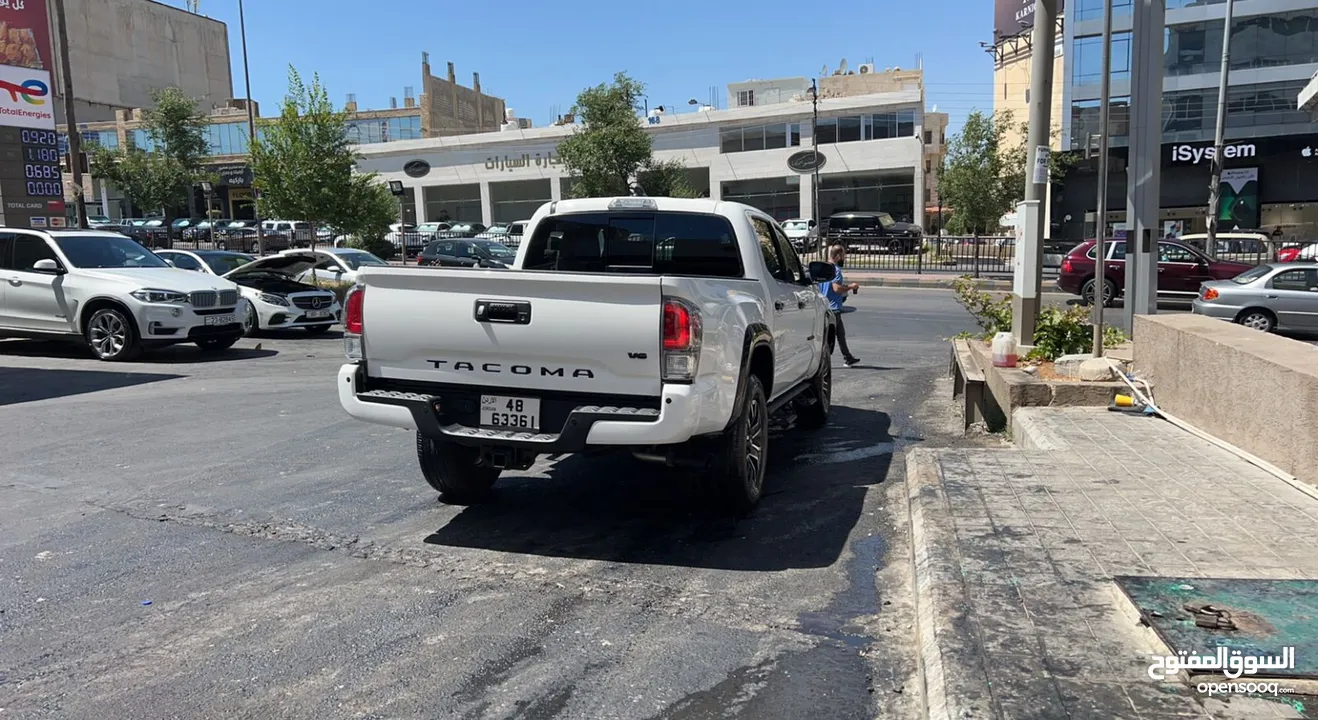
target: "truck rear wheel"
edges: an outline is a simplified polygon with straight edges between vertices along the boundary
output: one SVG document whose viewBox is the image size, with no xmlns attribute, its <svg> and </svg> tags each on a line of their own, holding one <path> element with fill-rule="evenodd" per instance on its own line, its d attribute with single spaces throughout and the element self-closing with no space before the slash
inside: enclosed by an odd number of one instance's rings
<svg viewBox="0 0 1318 720">
<path fill-rule="evenodd" d="M 738 514 L 743 514 L 751 510 L 761 497 L 767 461 L 767 450 L 769 423 L 767 401 L 762 383 L 755 374 L 747 376 L 740 413 L 719 439 L 711 472 L 712 489 L 727 509 Z"/>
<path fill-rule="evenodd" d="M 482 465 L 478 448 L 462 446 L 439 439 L 427 437 L 417 432 L 417 455 L 422 474 L 429 485 L 441 494 L 441 499 L 446 503 L 463 505 L 477 502 L 487 496 L 500 473 L 499 469 Z"/>
</svg>

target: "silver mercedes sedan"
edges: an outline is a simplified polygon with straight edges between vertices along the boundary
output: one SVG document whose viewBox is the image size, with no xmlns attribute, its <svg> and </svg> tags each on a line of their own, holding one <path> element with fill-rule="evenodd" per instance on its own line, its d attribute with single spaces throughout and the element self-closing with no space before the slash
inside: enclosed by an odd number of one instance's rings
<svg viewBox="0 0 1318 720">
<path fill-rule="evenodd" d="M 1265 332 L 1280 328 L 1295 331 L 1318 332 L 1318 262 L 1265 263 L 1231 279 L 1204 282 L 1192 304 L 1194 313 L 1226 320 Z"/>
</svg>

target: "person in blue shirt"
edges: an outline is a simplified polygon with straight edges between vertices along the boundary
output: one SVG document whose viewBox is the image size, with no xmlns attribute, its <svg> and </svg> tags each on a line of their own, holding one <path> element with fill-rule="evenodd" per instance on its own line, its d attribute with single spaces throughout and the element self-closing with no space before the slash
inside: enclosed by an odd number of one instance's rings
<svg viewBox="0 0 1318 720">
<path fill-rule="evenodd" d="M 819 282 L 819 291 L 827 301 L 835 322 L 836 332 L 836 345 L 841 349 L 845 367 L 853 367 L 861 361 L 850 353 L 847 343 L 843 319 L 846 298 L 848 293 L 856 293 L 860 287 L 857 283 L 845 283 L 842 269 L 846 258 L 846 249 L 840 245 L 832 245 L 828 253 L 829 261 L 836 266 L 836 273 L 832 281 Z"/>
</svg>

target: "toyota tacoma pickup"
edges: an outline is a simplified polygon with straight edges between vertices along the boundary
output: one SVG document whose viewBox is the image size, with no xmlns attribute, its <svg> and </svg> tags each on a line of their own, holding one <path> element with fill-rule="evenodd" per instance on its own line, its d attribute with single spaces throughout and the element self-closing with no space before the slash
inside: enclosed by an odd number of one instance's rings
<svg viewBox="0 0 1318 720">
<path fill-rule="evenodd" d="M 338 374 L 339 401 L 350 416 L 365 421 L 415 430 L 420 472 L 446 502 L 465 503 L 481 499 L 503 471 L 528 469 L 540 455 L 624 448 L 643 459 L 698 471 L 728 510 L 747 512 L 760 498 L 768 457 L 770 417 L 781 411 L 800 427 L 821 427 L 829 416 L 834 324 L 816 284 L 834 278 L 834 267 L 826 262 L 803 266 L 776 222 L 756 208 L 728 201 L 625 197 L 565 200 L 546 203 L 532 216 L 512 267 L 504 269 L 368 266 L 345 299 L 345 364 Z"/>
</svg>

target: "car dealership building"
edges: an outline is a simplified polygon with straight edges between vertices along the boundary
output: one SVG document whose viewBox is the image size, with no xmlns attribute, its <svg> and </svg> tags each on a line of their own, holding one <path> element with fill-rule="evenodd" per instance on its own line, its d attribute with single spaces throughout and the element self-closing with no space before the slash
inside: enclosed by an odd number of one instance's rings
<svg viewBox="0 0 1318 720">
<path fill-rule="evenodd" d="M 580 129 L 573 123 L 526 129 L 509 122 L 503 131 L 358 146 L 360 171 L 378 173 L 382 180 L 401 180 L 405 186 L 404 209 L 409 221 L 478 221 L 487 224 L 527 219 L 542 203 L 569 197 L 572 180 L 556 153 L 559 143 Z M 813 216 L 815 192 L 811 151 L 813 109 L 808 94 L 781 101 L 716 110 L 705 107 L 682 113 L 653 112 L 640 122 L 653 139 L 655 160 L 680 160 L 688 169 L 690 183 L 702 196 L 754 205 L 779 219 Z M 924 133 L 923 90 L 919 82 L 889 91 L 830 97 L 826 85 L 818 101 L 819 217 L 842 211 L 882 211 L 924 225 L 926 193 L 925 141 L 942 141 L 940 128 Z"/>
</svg>

